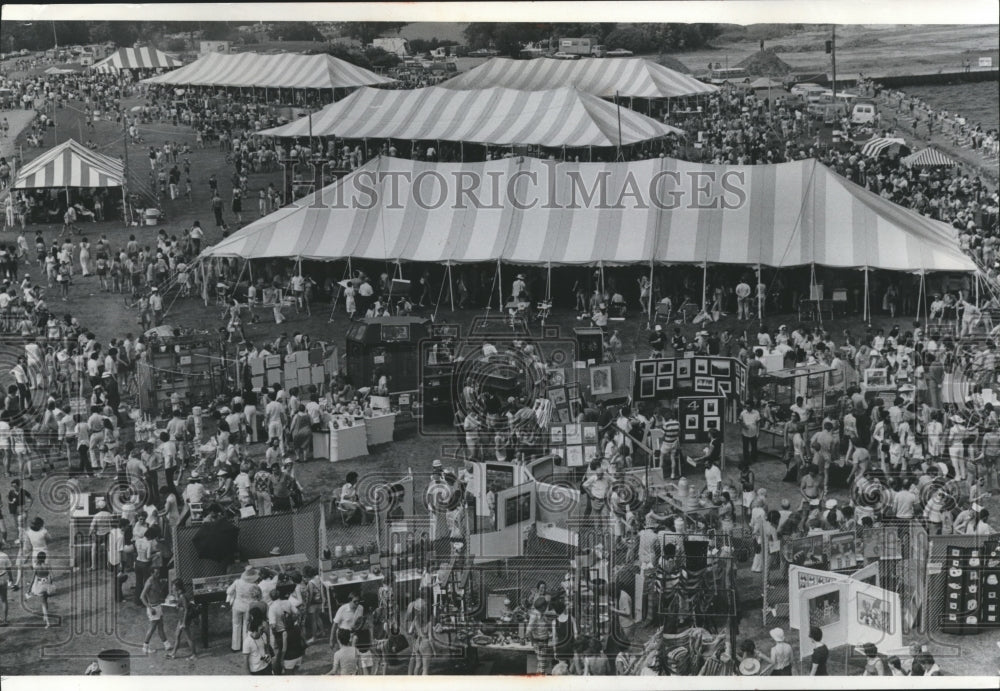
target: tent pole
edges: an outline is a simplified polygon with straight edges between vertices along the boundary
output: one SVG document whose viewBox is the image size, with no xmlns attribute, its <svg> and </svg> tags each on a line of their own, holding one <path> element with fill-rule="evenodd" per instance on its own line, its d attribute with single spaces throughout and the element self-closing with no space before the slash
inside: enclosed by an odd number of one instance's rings
<svg viewBox="0 0 1000 691">
<path fill-rule="evenodd" d="M 817 296 L 816 300 L 818 320 L 822 327 L 822 319 L 821 300 L 822 296 L 817 292 Z M 817 286 L 815 268 L 815 264 L 814 261 L 811 265 L 811 272 L 810 291 L 812 292 L 813 288 Z"/>
<path fill-rule="evenodd" d="M 605 300 L 606 292 L 605 272 L 603 262 L 602 260 L 599 264 L 600 276 L 600 286 L 601 298 L 603 302 Z"/>
<path fill-rule="evenodd" d="M 551 277 L 552 267 L 551 262 L 548 262 L 547 267 L 546 292 L 546 302 L 551 302 Z"/>
<path fill-rule="evenodd" d="M 706 311 L 707 303 L 706 305 L 707 287 L 707 260 L 703 264 L 703 280 L 702 299 L 701 304 L 702 308 L 702 312 Z"/>
<path fill-rule="evenodd" d="M 978 271 L 974 273 L 974 281 L 975 301 L 977 308 L 980 303 L 980 282 L 979 275 Z"/>
<path fill-rule="evenodd" d="M 762 272 L 761 263 L 758 261 L 757 268 L 757 289 L 758 293 L 757 297 L 758 309 L 758 321 L 763 322 L 763 311 L 764 301 L 759 294 L 760 287 L 762 284 Z"/>
<path fill-rule="evenodd" d="M 502 276 L 501 261 L 498 257 L 497 264 L 497 281 L 498 303 L 498 310 L 502 313 L 504 304 L 502 298 Z"/>
<path fill-rule="evenodd" d="M 654 292 L 653 288 L 654 276 L 654 269 L 655 265 L 653 260 L 650 260 L 650 266 L 649 281 L 647 305 L 647 329 L 651 328 L 653 320 L 653 306 Z"/>
<path fill-rule="evenodd" d="M 592 145 L 588 147 L 589 149 L 589 161 L 593 163 L 593 147 Z"/>
<path fill-rule="evenodd" d="M 349 256 L 347 259 L 347 271 L 348 269 L 349 278 L 353 279 L 354 275 L 352 265 L 351 257 Z"/>
<path fill-rule="evenodd" d="M 460 159 L 463 163 L 464 161 L 464 141 L 460 141 Z"/>
<path fill-rule="evenodd" d="M 450 262 L 447 265 L 447 277 L 449 285 L 449 296 L 451 311 L 453 312 L 455 311 L 454 302 L 454 287 L 452 271 L 452 266 Z"/>
<path fill-rule="evenodd" d="M 924 293 L 925 289 L 925 274 L 923 270 L 921 270 L 918 291 L 917 310 L 916 319 L 919 320 L 922 311 L 921 308 L 921 304 L 925 297 Z"/>
<path fill-rule="evenodd" d="M 869 298 L 868 300 L 869 286 L 869 268 L 865 265 L 864 272 L 864 285 L 863 308 L 863 320 L 870 325 Z"/>
</svg>

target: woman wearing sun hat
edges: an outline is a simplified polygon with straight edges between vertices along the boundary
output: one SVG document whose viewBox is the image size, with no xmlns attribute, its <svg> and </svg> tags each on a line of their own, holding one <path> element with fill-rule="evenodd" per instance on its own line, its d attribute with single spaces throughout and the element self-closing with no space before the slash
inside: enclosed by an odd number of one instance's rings
<svg viewBox="0 0 1000 691">
<path fill-rule="evenodd" d="M 248 619 L 247 615 L 252 599 L 253 589 L 261 576 L 255 567 L 248 566 L 242 574 L 227 588 L 226 601 L 230 604 L 232 613 L 232 630 L 231 649 L 235 652 L 241 652 L 242 644 L 247 631 Z"/>
</svg>

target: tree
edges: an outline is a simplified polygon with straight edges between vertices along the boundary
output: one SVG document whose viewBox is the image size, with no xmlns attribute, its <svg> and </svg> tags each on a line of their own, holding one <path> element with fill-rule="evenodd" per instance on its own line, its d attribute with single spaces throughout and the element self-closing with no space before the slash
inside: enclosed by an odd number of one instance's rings
<svg viewBox="0 0 1000 691">
<path fill-rule="evenodd" d="M 409 23 L 406 22 L 344 22 L 337 25 L 338 32 L 341 36 L 345 36 L 356 39 L 364 46 L 370 45 L 374 39 L 384 34 L 391 33 L 398 34 L 401 29 Z"/>
<path fill-rule="evenodd" d="M 313 23 L 306 22 L 279 23 L 275 28 L 277 32 L 284 41 L 323 41 L 324 37 L 319 31 Z"/>
</svg>

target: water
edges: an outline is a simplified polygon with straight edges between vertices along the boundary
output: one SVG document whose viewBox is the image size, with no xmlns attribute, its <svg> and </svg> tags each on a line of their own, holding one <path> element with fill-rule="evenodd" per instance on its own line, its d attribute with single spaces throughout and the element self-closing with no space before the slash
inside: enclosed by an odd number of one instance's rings
<svg viewBox="0 0 1000 691">
<path fill-rule="evenodd" d="M 933 108 L 959 114 L 973 124 L 980 122 L 985 130 L 998 128 L 998 120 L 1000 120 L 1000 81 L 923 86 L 909 86 L 902 89 L 906 93 L 921 99 Z"/>
</svg>

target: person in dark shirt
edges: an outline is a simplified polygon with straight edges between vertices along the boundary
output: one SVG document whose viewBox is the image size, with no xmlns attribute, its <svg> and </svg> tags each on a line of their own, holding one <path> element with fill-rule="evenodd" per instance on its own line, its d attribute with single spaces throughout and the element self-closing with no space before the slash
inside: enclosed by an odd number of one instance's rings
<svg viewBox="0 0 1000 691">
<path fill-rule="evenodd" d="M 651 351 L 650 358 L 662 358 L 664 349 L 666 344 L 666 338 L 663 332 L 661 325 L 656 325 L 648 338 Z"/>
<path fill-rule="evenodd" d="M 810 628 L 809 636 L 810 640 L 814 642 L 814 647 L 811 656 L 811 676 L 828 676 L 827 664 L 829 656 L 829 650 L 826 645 L 821 642 L 823 637 L 822 630 L 818 627 L 814 626 Z"/>
</svg>

